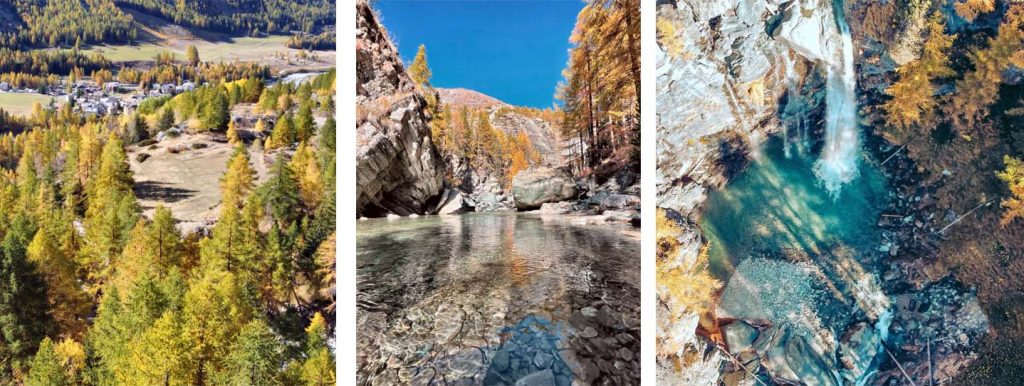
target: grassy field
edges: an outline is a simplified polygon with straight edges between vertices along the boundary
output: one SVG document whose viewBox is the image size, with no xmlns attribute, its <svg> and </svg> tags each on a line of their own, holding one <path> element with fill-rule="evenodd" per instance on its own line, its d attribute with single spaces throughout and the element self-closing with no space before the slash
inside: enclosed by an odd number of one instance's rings
<svg viewBox="0 0 1024 386">
<path fill-rule="evenodd" d="M 82 51 L 89 53 L 98 52 L 114 62 L 148 61 L 153 59 L 159 52 L 172 52 L 178 60 L 185 60 L 187 45 L 196 45 L 202 61 L 213 62 L 232 62 L 236 61 L 247 62 L 259 61 L 280 69 L 291 67 L 330 67 L 334 65 L 335 57 L 334 52 L 314 52 L 319 57 L 315 60 L 298 58 L 299 50 L 288 48 L 286 44 L 288 36 L 272 36 L 259 38 L 245 37 L 232 38 L 221 41 L 171 39 L 158 42 L 145 42 L 134 45 L 96 45 Z"/>
<path fill-rule="evenodd" d="M 45 106 L 55 97 L 33 93 L 8 93 L 0 92 L 0 108 L 14 115 L 26 116 L 30 114 L 34 102 L 38 102 Z"/>
<path fill-rule="evenodd" d="M 266 56 L 271 56 L 276 53 L 296 51 L 286 47 L 287 37 L 281 36 L 274 36 L 265 38 L 252 38 L 246 37 L 234 38 L 224 42 L 214 42 L 202 40 L 185 41 L 179 40 L 169 44 L 163 43 L 147 42 L 134 45 L 121 45 L 111 46 L 103 45 L 95 46 L 83 51 L 87 53 L 99 52 L 111 60 L 119 62 L 130 61 L 144 61 L 153 59 L 157 53 L 166 51 L 174 54 L 177 59 L 185 60 L 185 50 L 189 44 L 194 44 L 199 51 L 201 57 L 204 61 L 235 60 L 259 60 Z"/>
</svg>

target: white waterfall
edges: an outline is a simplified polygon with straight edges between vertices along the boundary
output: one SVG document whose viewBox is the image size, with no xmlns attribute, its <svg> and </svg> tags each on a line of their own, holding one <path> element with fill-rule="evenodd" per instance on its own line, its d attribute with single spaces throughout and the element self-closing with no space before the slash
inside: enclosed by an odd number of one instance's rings
<svg viewBox="0 0 1024 386">
<path fill-rule="evenodd" d="M 843 186 L 858 177 L 859 147 L 859 129 L 857 125 L 857 110 L 855 94 L 856 80 L 853 63 L 853 46 L 849 30 L 842 13 L 842 0 L 794 0 L 786 4 L 785 16 L 776 38 L 809 61 L 821 64 L 826 71 L 826 105 L 824 146 L 814 168 L 814 172 L 823 185 L 834 197 Z"/>
<path fill-rule="evenodd" d="M 815 166 L 815 173 L 829 192 L 836 195 L 841 187 L 858 176 L 859 129 L 857 123 L 857 109 L 855 92 L 856 80 L 853 63 L 853 51 L 851 37 L 845 20 L 841 15 L 841 11 L 835 11 L 841 44 L 839 57 L 842 63 L 829 63 L 827 68 L 826 93 L 825 142 L 820 157 Z"/>
</svg>

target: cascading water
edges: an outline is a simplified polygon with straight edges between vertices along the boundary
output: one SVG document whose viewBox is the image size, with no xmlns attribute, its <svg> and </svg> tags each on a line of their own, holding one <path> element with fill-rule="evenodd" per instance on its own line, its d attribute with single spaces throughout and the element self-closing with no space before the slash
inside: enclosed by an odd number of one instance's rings
<svg viewBox="0 0 1024 386">
<path fill-rule="evenodd" d="M 834 55 L 830 57 L 840 59 L 841 63 L 828 63 L 826 85 L 825 143 L 819 159 L 815 165 L 815 174 L 834 198 L 842 186 L 858 176 L 859 131 L 856 114 L 857 110 L 855 93 L 856 81 L 853 63 L 853 50 L 851 36 L 843 14 L 841 0 L 832 5 L 840 39 L 839 56 Z"/>
</svg>

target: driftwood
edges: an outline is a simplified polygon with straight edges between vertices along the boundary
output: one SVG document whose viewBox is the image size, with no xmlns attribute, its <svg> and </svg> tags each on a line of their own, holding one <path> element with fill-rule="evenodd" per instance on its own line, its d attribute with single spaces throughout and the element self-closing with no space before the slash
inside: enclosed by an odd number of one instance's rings
<svg viewBox="0 0 1024 386">
<path fill-rule="evenodd" d="M 880 166 L 883 166 L 897 154 L 901 151 L 907 146 L 905 145 L 902 146 L 894 152 L 881 163 Z"/>
<path fill-rule="evenodd" d="M 971 210 L 957 218 L 952 222 L 938 231 L 939 234 L 942 234 L 946 229 L 962 220 L 964 218 L 971 214 L 978 209 L 984 206 L 988 206 L 991 202 L 991 199 L 977 206 Z"/>
<path fill-rule="evenodd" d="M 888 348 L 883 344 L 883 348 L 893 361 L 904 376 L 911 385 L 912 386 L 916 386 L 916 384 L 910 377 L 899 362 Z"/>
<path fill-rule="evenodd" d="M 743 365 L 741 361 L 719 345 L 715 343 L 714 347 L 716 348 L 726 356 L 730 359 L 729 360 L 736 364 L 756 380 L 760 384 L 763 386 L 767 386 L 757 375 L 745 366 Z"/>
</svg>

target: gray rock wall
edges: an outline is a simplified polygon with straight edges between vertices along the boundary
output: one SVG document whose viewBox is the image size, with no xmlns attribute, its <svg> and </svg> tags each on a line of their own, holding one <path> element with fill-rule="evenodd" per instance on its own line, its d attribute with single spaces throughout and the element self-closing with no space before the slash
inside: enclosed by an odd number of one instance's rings
<svg viewBox="0 0 1024 386">
<path fill-rule="evenodd" d="M 392 213 L 400 215 L 427 214 L 437 207 L 436 202 L 443 189 L 443 162 L 431 139 L 429 125 L 430 117 L 426 110 L 426 102 L 407 75 L 395 48 L 365 0 L 357 2 L 356 56 L 357 60 L 357 216 L 377 217 Z"/>
</svg>

